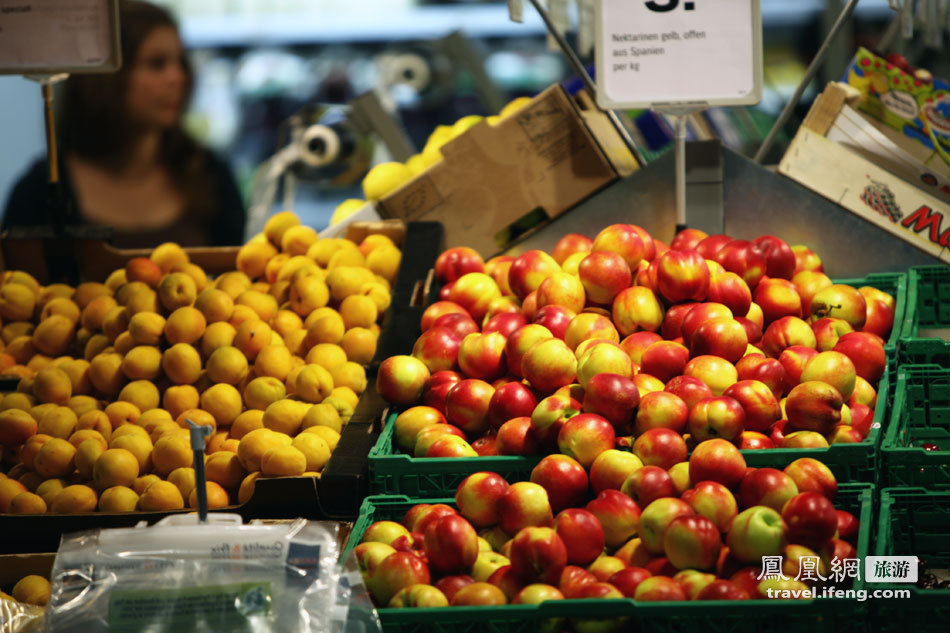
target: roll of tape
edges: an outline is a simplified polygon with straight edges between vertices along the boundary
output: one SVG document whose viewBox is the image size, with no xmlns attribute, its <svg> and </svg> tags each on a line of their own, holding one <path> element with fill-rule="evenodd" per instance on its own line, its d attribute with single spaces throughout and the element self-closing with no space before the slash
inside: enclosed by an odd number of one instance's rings
<svg viewBox="0 0 950 633">
<path fill-rule="evenodd" d="M 418 92 L 424 91 L 431 83 L 432 73 L 426 58 L 416 54 L 405 53 L 394 55 L 389 61 L 389 85 L 402 84 Z"/>
<path fill-rule="evenodd" d="M 339 157 L 341 144 L 338 132 L 331 127 L 323 125 L 313 125 L 306 129 L 300 140 L 301 149 L 300 154 L 302 160 L 309 166 L 318 167 L 333 163 Z"/>
</svg>

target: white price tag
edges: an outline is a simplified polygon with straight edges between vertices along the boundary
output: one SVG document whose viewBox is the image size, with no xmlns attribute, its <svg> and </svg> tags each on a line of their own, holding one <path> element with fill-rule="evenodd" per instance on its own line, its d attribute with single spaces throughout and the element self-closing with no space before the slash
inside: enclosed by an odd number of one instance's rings
<svg viewBox="0 0 950 633">
<path fill-rule="evenodd" d="M 117 70 L 121 63 L 119 48 L 117 0 L 0 0 L 0 74 L 49 74 L 67 72 L 107 72 Z"/>
<path fill-rule="evenodd" d="M 596 8 L 597 46 L 596 57 L 597 104 L 605 108 L 735 105 L 755 104 L 760 100 L 762 89 L 762 44 L 760 0 L 598 0 Z"/>
</svg>

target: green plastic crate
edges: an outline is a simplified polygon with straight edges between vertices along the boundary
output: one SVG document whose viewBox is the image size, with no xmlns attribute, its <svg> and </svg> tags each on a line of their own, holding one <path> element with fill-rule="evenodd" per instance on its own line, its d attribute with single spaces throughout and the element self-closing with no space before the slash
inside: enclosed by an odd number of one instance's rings
<svg viewBox="0 0 950 633">
<path fill-rule="evenodd" d="M 910 366 L 899 367 L 890 422 L 881 449 L 882 479 L 888 486 L 916 486 L 938 484 L 950 484 L 950 369 L 932 365 Z M 925 443 L 935 443 L 943 450 L 927 451 L 921 447 Z"/>
<path fill-rule="evenodd" d="M 945 368 L 950 368 L 950 267 L 944 266 L 911 267 L 908 283 L 908 300 L 897 350 L 898 361 L 902 364 L 935 364 Z"/>
<path fill-rule="evenodd" d="M 414 497 L 454 496 L 456 489 L 465 477 L 475 472 L 488 471 L 499 473 L 511 482 L 529 480 L 531 471 L 540 460 L 541 456 L 500 456 L 469 458 L 416 458 L 401 452 L 393 445 L 394 422 L 399 413 L 392 412 L 385 416 L 385 424 L 375 445 L 369 453 L 370 494 L 399 494 Z"/>
<path fill-rule="evenodd" d="M 893 363 L 889 360 L 878 386 L 878 396 L 871 428 L 866 438 L 861 443 L 849 444 L 834 444 L 826 448 L 812 449 L 803 449 L 783 448 L 756 450 L 741 450 L 749 467 L 771 467 L 782 469 L 796 459 L 810 457 L 821 461 L 831 469 L 839 482 L 877 482 L 879 475 L 878 451 L 881 444 L 893 396 L 893 388 L 890 377 Z"/>
<path fill-rule="evenodd" d="M 876 288 L 893 296 L 895 300 L 894 321 L 890 335 L 886 341 L 886 349 L 893 350 L 902 334 L 902 325 L 904 321 L 908 299 L 908 277 L 906 273 L 901 272 L 897 273 L 873 273 L 861 278 L 852 278 L 833 280 L 835 284 L 843 284 L 858 288 L 865 286 L 870 286 Z"/>
<path fill-rule="evenodd" d="M 510 481 L 528 480 L 532 470 L 542 457 L 504 456 L 461 458 L 416 458 L 401 452 L 393 444 L 394 421 L 399 413 L 391 412 L 385 416 L 385 423 L 376 443 L 369 453 L 370 494 L 401 494 L 411 496 L 454 496 L 456 489 L 463 479 L 473 473 L 483 471 L 497 472 Z M 809 457 L 824 462 L 841 482 L 876 482 L 878 474 L 877 452 L 881 442 L 892 392 L 889 375 L 891 365 L 890 361 L 878 386 L 878 400 L 870 432 L 863 442 L 854 444 L 838 444 L 818 449 L 785 449 L 741 450 L 749 466 L 783 468 L 798 458 Z"/>
<path fill-rule="evenodd" d="M 550 601 L 537 605 L 511 605 L 500 607 L 454 607 L 430 609 L 378 609 L 385 633 L 524 633 L 543 630 L 561 631 L 565 629 L 564 623 L 576 618 L 628 618 L 621 630 L 690 633 L 704 631 L 740 633 L 777 630 L 796 633 L 868 632 L 867 603 L 847 598 L 820 598 L 806 602 L 765 600 L 649 603 L 636 603 L 632 600 L 576 600 Z M 342 561 L 358 543 L 369 524 L 379 520 L 401 520 L 407 510 L 417 503 L 443 503 L 454 505 L 453 498 L 413 499 L 403 496 L 376 496 L 365 499 L 343 553 Z M 862 558 L 868 554 L 873 517 L 871 485 L 866 484 L 841 484 L 835 502 L 836 507 L 854 513 L 861 523 L 856 552 Z M 864 581 L 857 579 L 853 588 L 857 591 L 864 589 Z"/>
<path fill-rule="evenodd" d="M 946 338 L 946 331 L 950 331 L 950 267 L 944 266 L 923 266 L 910 268 L 908 281 L 906 309 L 904 313 L 901 334 L 902 339 L 936 336 L 938 338 Z"/>
<path fill-rule="evenodd" d="M 880 506 L 874 552 L 876 556 L 917 556 L 925 559 L 931 568 L 950 569 L 950 488 L 942 487 L 937 490 L 918 488 L 886 488 L 880 492 Z M 945 633 L 950 627 L 950 589 L 923 589 L 910 584 L 888 584 L 868 583 L 868 589 L 906 589 L 910 591 L 911 598 L 876 599 L 871 603 L 876 630 L 884 632 Z"/>
</svg>

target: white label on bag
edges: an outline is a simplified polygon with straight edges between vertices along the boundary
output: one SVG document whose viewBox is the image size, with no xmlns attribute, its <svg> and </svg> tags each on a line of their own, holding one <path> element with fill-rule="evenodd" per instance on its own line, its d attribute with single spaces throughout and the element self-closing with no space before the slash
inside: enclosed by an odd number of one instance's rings
<svg viewBox="0 0 950 633">
<path fill-rule="evenodd" d="M 761 19 L 759 0 L 599 0 L 597 7 L 597 66 L 598 102 L 605 107 L 648 107 L 662 105 L 735 105 L 756 103 L 761 97 Z"/>
</svg>

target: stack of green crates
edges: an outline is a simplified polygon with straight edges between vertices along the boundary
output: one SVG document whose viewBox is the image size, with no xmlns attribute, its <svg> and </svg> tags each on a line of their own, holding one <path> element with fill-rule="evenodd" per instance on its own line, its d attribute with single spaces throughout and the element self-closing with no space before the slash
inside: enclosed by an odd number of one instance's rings
<svg viewBox="0 0 950 633">
<path fill-rule="evenodd" d="M 907 303 L 896 351 L 897 359 L 893 402 L 880 454 L 881 465 L 878 520 L 874 546 L 876 556 L 906 556 L 920 559 L 919 574 L 933 569 L 940 580 L 950 580 L 950 267 L 944 266 L 913 267 L 909 270 Z M 907 591 L 907 596 L 877 596 L 871 602 L 876 629 L 887 632 L 909 630 L 927 633 L 950 630 L 950 588 L 923 587 L 916 583 L 868 583 L 868 590 Z"/>
<path fill-rule="evenodd" d="M 937 365 L 904 365 L 899 367 L 894 402 L 889 423 L 881 451 L 882 463 L 881 482 L 891 486 L 921 486 L 950 485 L 950 367 L 941 367 Z"/>
<path fill-rule="evenodd" d="M 950 266 L 929 266 L 910 268 L 907 303 L 897 348 L 897 368 L 893 402 L 889 422 L 881 448 L 881 482 L 889 486 L 950 485 L 950 339 Z"/>
<path fill-rule="evenodd" d="M 942 570 L 944 579 L 950 578 L 950 512 L 950 488 L 933 489 L 904 487 L 883 489 L 880 494 L 878 523 L 873 547 L 875 556 L 907 556 L 921 558 L 922 564 L 917 571 L 922 575 L 927 569 Z M 889 633 L 909 631 L 916 633 L 944 633 L 950 629 L 950 588 L 926 588 L 907 583 L 876 583 L 867 583 L 866 588 L 871 591 L 907 592 L 902 596 L 894 593 L 875 596 L 871 599 L 874 630 Z"/>
<path fill-rule="evenodd" d="M 901 365 L 916 364 L 935 364 L 950 369 L 950 267 L 946 266 L 911 267 L 909 274 L 906 306 L 898 344 L 898 359 Z"/>
<path fill-rule="evenodd" d="M 823 598 L 806 604 L 756 600 L 740 604 L 729 602 L 684 603 L 635 603 L 631 600 L 579 600 L 551 601 L 538 605 L 510 605 L 502 607 L 459 607 L 448 609 L 381 609 L 379 613 L 386 632 L 455 633 L 466 631 L 507 632 L 568 629 L 579 620 L 587 620 L 578 629 L 597 628 L 596 618 L 625 618 L 625 629 L 684 631 L 711 625 L 714 630 L 749 631 L 779 627 L 791 631 L 870 631 L 871 602 L 849 598 Z M 874 507 L 881 470 L 881 446 L 893 413 L 899 343 L 907 319 L 909 278 L 907 273 L 885 273 L 834 281 L 856 287 L 871 286 L 895 296 L 895 322 L 885 343 L 888 365 L 877 387 L 878 399 L 871 432 L 863 443 L 837 445 L 824 449 L 775 449 L 743 452 L 749 466 L 782 468 L 796 459 L 809 456 L 828 464 L 841 484 L 835 506 L 855 513 L 862 525 L 857 547 L 859 558 L 874 554 L 873 532 L 877 521 Z M 443 503 L 454 505 L 454 492 L 464 478 L 477 471 L 494 471 L 510 482 L 527 480 L 541 457 L 503 456 L 468 458 L 416 458 L 401 451 L 394 443 L 394 422 L 400 411 L 390 410 L 385 413 L 379 438 L 369 455 L 370 494 L 364 502 L 347 547 L 346 554 L 358 543 L 370 523 L 380 520 L 400 521 L 408 509 L 419 503 Z M 860 592 L 868 588 L 862 577 L 854 588 Z"/>
</svg>

